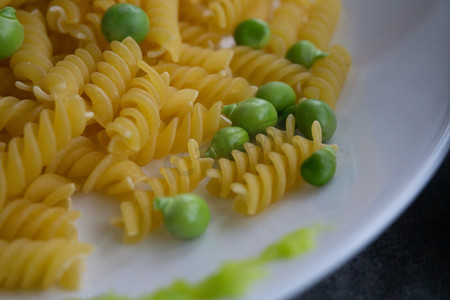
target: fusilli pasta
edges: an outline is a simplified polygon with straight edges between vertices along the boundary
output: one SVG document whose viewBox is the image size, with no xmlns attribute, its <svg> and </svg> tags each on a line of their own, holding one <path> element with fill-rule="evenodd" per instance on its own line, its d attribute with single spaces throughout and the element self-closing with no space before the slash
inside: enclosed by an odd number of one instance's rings
<svg viewBox="0 0 450 300">
<path fill-rule="evenodd" d="M 84 267 L 84 258 L 92 252 L 93 247 L 87 244 L 65 239 L 56 238 L 48 240 L 40 240 L 18 239 L 11 241 L 0 240 L 0 274 L 0 288 L 7 289 L 13 289 L 17 288 L 26 289 L 43 289 L 55 284 L 67 289 L 77 289 L 80 283 L 80 277 Z"/>
</svg>

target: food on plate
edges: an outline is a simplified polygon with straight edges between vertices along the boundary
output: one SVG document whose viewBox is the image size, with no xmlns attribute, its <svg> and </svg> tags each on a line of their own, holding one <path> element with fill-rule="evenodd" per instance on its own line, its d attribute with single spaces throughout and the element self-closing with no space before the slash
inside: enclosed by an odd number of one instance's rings
<svg viewBox="0 0 450 300">
<path fill-rule="evenodd" d="M 300 170 L 302 176 L 305 181 L 313 185 L 317 186 L 321 186 L 329 182 L 334 175 L 336 168 L 336 157 L 335 153 L 330 146 L 314 151 L 302 164 Z"/>
<path fill-rule="evenodd" d="M 344 45 L 330 44 L 341 8 L 340 0 L 259 1 L 253 0 L 150 0 L 146 1 L 8 0 L 0 4 L 0 162 L 0 256 L 15 272 L 0 272 L 0 289 L 43 289 L 53 286 L 71 289 L 80 287 L 84 260 L 94 247 L 78 241 L 78 231 L 75 221 L 81 215 L 72 205 L 73 193 L 103 193 L 118 209 L 118 214 L 111 217 L 111 224 L 122 230 L 124 243 L 138 243 L 163 224 L 178 238 L 187 239 L 209 234 L 210 206 L 220 199 L 213 197 L 201 199 L 194 193 L 203 181 L 212 195 L 233 199 L 230 207 L 245 217 L 264 213 L 288 191 L 301 186 L 301 165 L 307 170 L 305 180 L 317 185 L 329 180 L 333 169 L 314 175 L 322 167 L 322 155 L 332 164 L 338 146 L 323 144 L 335 133 L 336 121 L 333 111 L 351 63 L 351 58 Z M 239 264 L 229 264 L 215 277 L 204 281 L 218 292 L 223 285 L 222 279 L 242 271 Z M 288 50 L 296 41 L 317 47 L 300 51 L 301 63 L 289 61 Z M 273 248 L 256 261 L 264 263 L 290 249 Z M 164 160 L 157 175 L 149 175 L 144 168 L 153 168 L 152 161 Z M 318 50 L 330 54 L 319 59 L 311 58 Z M 11 258 L 11 253 L 20 253 L 21 257 Z M 293 20 L 292 11 L 300 17 Z M 44 262 L 53 262 L 48 268 Z"/>
<path fill-rule="evenodd" d="M 297 42 L 291 46 L 288 50 L 286 54 L 286 58 L 292 62 L 299 64 L 303 66 L 307 69 L 311 68 L 317 59 L 323 58 L 329 55 L 329 53 L 324 52 L 317 48 L 315 46 L 313 43 L 307 40 L 303 40 Z"/>
</svg>

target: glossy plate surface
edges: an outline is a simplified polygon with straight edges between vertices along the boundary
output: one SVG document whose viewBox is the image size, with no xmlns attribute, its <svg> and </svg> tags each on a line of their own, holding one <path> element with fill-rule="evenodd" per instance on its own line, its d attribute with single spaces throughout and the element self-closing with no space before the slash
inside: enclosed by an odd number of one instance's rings
<svg viewBox="0 0 450 300">
<path fill-rule="evenodd" d="M 88 260 L 81 291 L 67 292 L 55 289 L 40 293 L 3 293 L 1 299 L 62 299 L 68 297 L 91 297 L 111 290 L 131 296 L 136 296 L 166 285 L 180 276 L 196 282 L 211 272 L 222 262 L 255 255 L 267 245 L 294 229 L 319 223 L 326 224 L 330 229 L 319 236 L 317 248 L 309 254 L 296 260 L 271 265 L 269 277 L 254 285 L 244 299 L 281 299 L 302 291 L 354 255 L 385 229 L 411 202 L 429 180 L 447 152 L 450 141 L 450 2 L 446 0 L 343 0 L 343 11 L 335 41 L 347 46 L 353 57 L 353 66 L 336 109 L 338 129 L 331 142 L 339 145 L 337 174 L 330 184 L 320 189 L 312 188 L 297 189 L 259 216 L 249 219 L 232 212 L 230 202 L 212 197 L 205 193 L 212 210 L 212 222 L 205 235 L 196 240 L 187 242 L 174 239 L 161 228 L 144 241 L 135 245 L 122 245 L 121 231 L 108 225 L 109 217 L 118 213 L 118 206 L 110 200 L 96 195 L 76 196 L 73 204 L 84 213 L 78 223 L 80 230 L 80 240 L 96 244 L 96 251 Z"/>
</svg>

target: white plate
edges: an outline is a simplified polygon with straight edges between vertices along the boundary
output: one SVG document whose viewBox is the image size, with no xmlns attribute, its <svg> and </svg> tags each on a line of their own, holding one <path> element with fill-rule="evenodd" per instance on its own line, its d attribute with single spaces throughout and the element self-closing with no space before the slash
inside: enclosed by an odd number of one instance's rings
<svg viewBox="0 0 450 300">
<path fill-rule="evenodd" d="M 212 210 L 212 222 L 205 235 L 194 241 L 185 242 L 174 239 L 161 228 L 144 241 L 135 245 L 121 245 L 121 231 L 108 225 L 108 218 L 118 212 L 118 207 L 108 199 L 90 195 L 75 198 L 75 206 L 84 213 L 79 221 L 80 239 L 97 245 L 96 251 L 88 260 L 82 288 L 79 292 L 67 292 L 56 289 L 40 293 L 4 293 L 1 299 L 57 299 L 76 296 L 91 297 L 111 290 L 131 296 L 136 296 L 166 285 L 176 278 L 183 277 L 195 282 L 212 272 L 221 262 L 255 255 L 267 245 L 291 230 L 321 222 L 332 226 L 332 230 L 319 236 L 318 247 L 311 253 L 294 261 L 272 264 L 269 277 L 254 285 L 244 299 L 280 299 L 301 291 L 329 273 L 352 256 L 380 233 L 405 209 L 424 186 L 438 166 L 449 148 L 450 123 L 450 2 L 446 0 L 381 0 L 373 1 L 343 0 L 343 12 L 335 40 L 347 46 L 355 61 L 336 109 L 339 127 L 332 142 L 339 145 L 337 174 L 331 183 L 320 189 L 310 188 L 293 192 L 259 216 L 250 219 L 231 212 L 231 202 L 207 196 Z"/>
</svg>

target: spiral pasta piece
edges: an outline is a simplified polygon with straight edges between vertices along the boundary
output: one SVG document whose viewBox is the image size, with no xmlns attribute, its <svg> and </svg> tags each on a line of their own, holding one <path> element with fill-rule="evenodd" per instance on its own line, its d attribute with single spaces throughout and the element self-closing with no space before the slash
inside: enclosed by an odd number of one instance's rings
<svg viewBox="0 0 450 300">
<path fill-rule="evenodd" d="M 195 46 L 183 43 L 181 49 L 181 53 L 179 57 L 177 64 L 187 66 L 197 66 L 201 67 L 205 69 L 210 73 L 215 73 L 223 71 L 227 71 L 230 63 L 233 56 L 233 50 L 229 49 L 221 49 L 217 50 Z M 174 60 L 171 61 L 169 57 L 163 56 L 161 59 L 165 61 L 174 62 Z"/>
<path fill-rule="evenodd" d="M 265 50 L 268 52 L 275 54 L 280 57 L 284 57 L 289 47 L 297 41 L 297 35 L 299 30 L 306 21 L 307 21 L 308 9 L 307 5 L 298 1 L 282 1 L 279 6 L 274 12 L 273 17 L 269 23 L 271 34 L 269 42 Z M 310 3 L 306 0 L 305 0 L 304 2 Z"/>
<path fill-rule="evenodd" d="M 198 67 L 181 66 L 176 64 L 166 63 L 161 63 L 153 67 L 159 72 L 168 72 L 170 75 L 171 84 L 179 89 L 193 89 L 198 91 L 197 103 L 201 103 L 208 108 L 212 106 L 215 102 L 220 101 L 225 105 L 238 102 L 240 101 L 254 96 L 257 90 L 256 86 L 250 85 L 246 79 L 241 77 L 232 77 L 217 73 L 215 74 L 209 74 L 204 68 Z"/>
<path fill-rule="evenodd" d="M 86 1 L 74 0 L 52 0 L 48 5 L 46 16 L 47 23 L 50 28 L 55 31 L 61 33 L 68 33 L 75 27 L 80 23 L 84 21 L 83 19 L 89 11 L 89 6 Z"/>
<path fill-rule="evenodd" d="M 312 128 L 313 136 L 313 141 L 311 141 L 299 136 L 294 136 L 291 143 L 283 143 L 280 150 L 268 153 L 269 163 L 261 163 L 256 165 L 255 172 L 246 172 L 243 176 L 243 182 L 235 182 L 231 183 L 231 189 L 236 195 L 234 200 L 233 209 L 241 213 L 251 216 L 259 213 L 263 211 L 270 205 L 277 201 L 301 179 L 299 170 L 301 163 L 315 151 L 323 147 L 321 140 L 322 134 L 318 121 L 314 121 Z M 333 145 L 333 149 L 336 151 L 337 147 Z"/>
<path fill-rule="evenodd" d="M 158 227 L 162 222 L 162 216 L 161 211 L 153 209 L 153 203 L 155 196 L 152 191 L 136 190 L 126 197 L 129 199 L 120 203 L 121 215 L 112 218 L 110 222 L 114 225 L 124 229 L 124 236 L 123 238 L 125 243 L 135 243 L 140 241 L 148 235 L 150 231 Z"/>
<path fill-rule="evenodd" d="M 273 4 L 273 0 L 259 0 L 256 5 L 251 5 L 247 13 L 246 11 L 244 19 L 253 18 L 262 19 L 260 20 L 268 21 L 270 17 Z"/>
<path fill-rule="evenodd" d="M 214 0 L 208 2 L 208 9 L 210 10 L 209 14 L 207 18 L 212 31 L 217 31 L 223 33 L 232 33 L 235 27 L 245 16 L 245 14 L 252 4 L 250 0 Z"/>
<path fill-rule="evenodd" d="M 337 25 L 339 19 L 341 8 L 341 0 L 317 0 L 311 8 L 308 16 L 308 20 L 301 29 L 298 34 L 298 39 L 311 41 L 315 46 L 324 51 L 328 51 L 328 46 L 331 40 Z"/>
<path fill-rule="evenodd" d="M 50 207 L 40 203 L 35 203 L 27 199 L 17 199 L 7 203 L 0 211 L 0 239 L 10 241 L 19 238 L 23 238 L 47 240 L 52 238 L 77 239 L 78 235 L 74 220 L 80 216 L 80 212 L 73 210 L 69 210 L 59 207 Z"/>
<path fill-rule="evenodd" d="M 25 125 L 23 137 L 16 137 L 10 140 L 6 149 L 0 149 L 0 187 L 2 187 L 2 192 L 0 192 L 0 204 L 4 203 L 4 197 L 13 198 L 21 194 L 30 183 L 41 174 L 42 168 L 48 165 L 52 160 L 57 151 L 66 146 L 72 138 L 80 135 L 84 130 L 86 121 L 85 112 L 85 107 L 83 99 L 77 95 L 73 97 L 64 97 L 55 99 L 55 111 L 47 109 L 41 110 L 38 123 L 30 122 Z"/>
<path fill-rule="evenodd" d="M 309 72 L 306 71 L 304 67 L 298 64 L 293 64 L 288 60 L 277 56 L 273 54 L 266 53 L 261 50 L 255 50 L 246 46 L 238 46 L 233 47 L 234 53 L 233 59 L 231 60 L 230 67 L 233 75 L 246 78 L 250 83 L 258 86 L 271 81 L 282 81 L 292 86 L 299 96 L 301 93 L 301 85 L 311 76 Z"/>
<path fill-rule="evenodd" d="M 216 44 L 217 46 L 223 37 L 219 34 L 208 31 L 207 28 L 198 25 L 192 24 L 186 21 L 180 21 L 179 26 L 181 38 L 183 42 L 188 44 L 205 48 L 215 48 Z"/>
<path fill-rule="evenodd" d="M 308 98 L 317 99 L 324 101 L 334 109 L 342 88 L 345 82 L 346 77 L 351 65 L 351 57 L 345 47 L 336 44 L 331 46 L 329 51 L 330 53 L 327 57 L 316 61 L 311 70 L 312 74 L 312 77 L 308 79 L 303 88 L 303 96 Z"/>
<path fill-rule="evenodd" d="M 244 143 L 245 152 L 236 150 L 232 151 L 233 160 L 222 158 L 218 160 L 218 168 L 215 168 L 207 170 L 207 175 L 210 179 L 206 187 L 207 190 L 219 197 L 226 198 L 232 195 L 231 184 L 234 182 L 243 182 L 245 173 L 250 172 L 255 172 L 258 164 L 270 164 L 269 153 L 280 151 L 283 143 L 291 143 L 295 132 L 295 120 L 293 115 L 289 115 L 286 121 L 286 130 L 284 131 L 270 126 L 266 131 L 267 135 L 259 134 L 256 137 L 256 143 Z"/>
<path fill-rule="evenodd" d="M 113 120 L 113 117 L 119 109 L 119 102 L 120 96 L 124 94 L 129 87 L 139 68 L 137 62 L 142 59 L 142 54 L 139 46 L 133 38 L 129 37 L 120 42 L 116 41 L 111 41 L 111 50 L 103 51 L 103 61 L 97 63 L 97 71 L 91 74 L 91 82 L 86 84 L 84 88 L 86 94 L 89 98 L 92 104 L 92 110 L 94 114 L 94 119 L 103 127 Z"/>
<path fill-rule="evenodd" d="M 40 11 L 36 9 L 31 12 L 18 9 L 16 12 L 17 19 L 20 21 L 24 28 L 25 37 L 21 47 L 10 59 L 10 65 L 15 75 L 18 79 L 16 86 L 24 90 L 31 91 L 32 87 L 40 82 L 47 72 L 53 65 L 52 60 L 52 45 L 47 33 L 44 17 Z"/>
<path fill-rule="evenodd" d="M 72 54 L 67 55 L 64 59 L 59 61 L 55 66 L 51 68 L 42 80 L 41 84 L 33 87 L 33 93 L 38 99 L 48 101 L 54 100 L 54 95 L 63 93 L 69 95 L 83 94 L 85 85 L 89 82 L 90 75 L 96 70 L 96 65 L 101 59 L 102 55 L 98 46 L 94 44 L 88 44 L 83 48 L 79 48 Z"/>
<path fill-rule="evenodd" d="M 0 240 L 0 274 L 0 288 L 5 289 L 12 289 L 16 288 L 27 289 L 43 289 L 48 288 L 53 285 L 58 285 L 66 289 L 77 289 L 80 283 L 81 272 L 84 270 L 84 258 L 92 252 L 93 247 L 85 243 L 81 243 L 73 240 L 56 238 L 48 240 L 39 240 L 19 239 L 11 241 Z"/>
<path fill-rule="evenodd" d="M 163 53 L 168 52 L 174 62 L 178 62 L 181 52 L 181 37 L 178 24 L 179 0 L 168 0 L 164 1 L 154 0 L 147 1 L 144 9 L 148 16 L 151 26 L 148 35 L 144 42 L 151 50 L 147 52 L 148 56 L 153 57 L 158 56 Z"/>
<path fill-rule="evenodd" d="M 230 125 L 229 120 L 221 116 L 221 110 L 223 106 L 222 102 L 217 102 L 209 109 L 200 103 L 196 103 L 193 107 L 182 119 L 177 117 L 171 120 L 168 124 L 162 123 L 161 124 L 157 139 L 158 143 L 148 142 L 135 158 L 131 158 L 139 165 L 146 165 L 153 159 L 163 158 L 169 154 L 175 154 L 180 153 L 186 150 L 188 140 L 191 138 L 195 139 L 199 144 L 211 140 L 213 136 L 219 129 Z"/>
<path fill-rule="evenodd" d="M 134 243 L 143 239 L 150 231 L 158 226 L 162 221 L 161 212 L 153 210 L 153 202 L 156 195 L 163 196 L 174 195 L 180 193 L 185 193 L 193 191 L 205 176 L 206 169 L 212 166 L 212 159 L 200 158 L 199 146 L 195 140 L 190 139 L 188 143 L 188 157 L 180 157 L 174 156 L 170 159 L 174 167 L 161 167 L 160 172 L 164 178 L 152 177 L 145 181 L 152 187 L 153 191 L 137 190 L 126 196 L 127 200 L 121 203 L 121 215 L 113 218 L 112 223 L 117 226 L 124 228 L 124 241 L 127 243 Z"/>
<path fill-rule="evenodd" d="M 23 134 L 23 130 L 26 123 L 30 122 L 34 122 L 38 117 L 40 113 L 46 106 L 33 100 L 29 99 L 25 99 L 21 100 L 15 97 L 6 97 L 0 98 L 0 130 L 5 129 L 12 136 L 20 136 Z"/>
<path fill-rule="evenodd" d="M 112 195 L 127 193 L 136 189 L 137 184 L 143 181 L 146 177 L 142 171 L 136 164 L 124 157 L 106 153 L 100 150 L 92 141 L 85 137 L 79 137 L 72 140 L 67 146 L 56 154 L 52 163 L 46 168 L 46 172 L 58 174 L 78 182 L 82 185 L 81 189 L 83 193 L 88 193 L 95 190 L 102 191 Z"/>
<path fill-rule="evenodd" d="M 198 144 L 194 139 L 190 139 L 187 144 L 188 156 L 184 157 L 173 156 L 170 158 L 171 164 L 175 167 L 162 167 L 158 170 L 163 177 L 164 178 L 152 177 L 146 180 L 146 181 L 152 188 L 156 196 L 172 196 L 178 194 L 191 192 L 198 186 L 199 182 L 206 177 L 206 170 L 212 167 L 213 160 L 209 158 L 200 158 L 200 152 Z"/>
<path fill-rule="evenodd" d="M 160 120 L 159 109 L 157 105 L 157 101 L 153 99 L 152 95 L 142 89 L 132 88 L 121 97 L 120 102 L 121 107 L 120 116 L 106 126 L 106 132 L 110 140 L 108 146 L 108 152 L 119 155 L 130 156 L 135 154 L 140 151 L 149 140 L 152 135 L 156 137 L 159 128 Z"/>
<path fill-rule="evenodd" d="M 206 3 L 201 3 L 207 1 L 201 1 L 203 2 L 197 1 L 196 3 L 189 1 L 180 1 L 179 6 L 180 4 L 179 11 L 179 17 L 180 21 L 186 21 L 192 24 L 194 24 L 202 27 L 209 31 L 208 28 L 208 21 L 205 17 L 209 12 L 207 6 L 206 8 Z"/>
<path fill-rule="evenodd" d="M 69 209 L 72 207 L 72 202 L 71 197 L 77 188 L 75 184 L 67 178 L 54 174 L 50 173 L 46 173 L 39 176 L 28 186 L 23 195 L 23 197 L 33 202 L 38 202 L 44 204 L 48 206 L 57 206 Z"/>
</svg>

